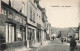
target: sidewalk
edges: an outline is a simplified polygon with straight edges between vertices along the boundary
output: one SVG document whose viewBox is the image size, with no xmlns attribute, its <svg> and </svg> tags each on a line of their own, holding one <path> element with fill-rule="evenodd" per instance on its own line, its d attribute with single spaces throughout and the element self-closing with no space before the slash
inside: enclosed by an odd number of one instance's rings
<svg viewBox="0 0 80 51">
<path fill-rule="evenodd" d="M 44 46 L 50 43 L 52 41 L 49 40 L 42 43 L 43 47 Z"/>
<path fill-rule="evenodd" d="M 45 46 L 51 41 L 47 41 L 43 42 L 41 45 L 41 43 L 37 43 L 32 46 L 33 47 L 26 49 L 28 48 L 24 48 L 25 50 L 23 51 L 36 51 L 36 49 L 39 49 L 37 48 Z"/>
</svg>

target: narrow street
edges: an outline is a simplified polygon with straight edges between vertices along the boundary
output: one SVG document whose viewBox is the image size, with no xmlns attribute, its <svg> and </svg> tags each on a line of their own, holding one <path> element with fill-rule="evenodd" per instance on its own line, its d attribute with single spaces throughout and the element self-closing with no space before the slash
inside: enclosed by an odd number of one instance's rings
<svg viewBox="0 0 80 51">
<path fill-rule="evenodd" d="M 69 45 L 66 43 L 65 42 L 63 43 L 58 39 L 54 39 L 56 40 L 53 40 L 49 42 L 48 43 L 47 45 L 43 46 L 40 47 L 34 50 L 35 51 L 69 51 Z"/>
<path fill-rule="evenodd" d="M 80 17 L 79 19 L 80 15 L 80 0 L 0 0 L 0 51 L 80 51 Z"/>
</svg>

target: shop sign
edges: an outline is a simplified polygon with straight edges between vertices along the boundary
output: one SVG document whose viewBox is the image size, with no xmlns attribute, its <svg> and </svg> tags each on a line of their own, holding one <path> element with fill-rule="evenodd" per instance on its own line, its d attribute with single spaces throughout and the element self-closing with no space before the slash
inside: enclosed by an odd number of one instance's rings
<svg viewBox="0 0 80 51">
<path fill-rule="evenodd" d="M 19 21 L 21 24 L 22 22 L 22 18 L 20 16 Z"/>
<path fill-rule="evenodd" d="M 12 15 L 10 14 L 9 13 L 8 18 L 12 19 Z"/>
<path fill-rule="evenodd" d="M 14 17 L 16 18 L 12 19 L 16 21 L 19 22 L 19 18 L 20 17 L 16 16 Z"/>
<path fill-rule="evenodd" d="M 8 14 L 8 18 L 13 19 L 12 17 L 13 17 L 11 13 L 9 11 Z"/>
<path fill-rule="evenodd" d="M 41 29 L 41 25 L 39 24 L 37 24 L 37 28 L 40 29 Z"/>
<path fill-rule="evenodd" d="M 26 24 L 26 20 L 24 18 L 23 20 L 23 24 Z"/>
<path fill-rule="evenodd" d="M 25 18 L 24 18 L 17 14 L 18 15 L 13 14 L 9 12 L 8 13 L 8 18 L 9 18 L 18 22 L 24 24 L 26 24 L 26 22 Z"/>
</svg>

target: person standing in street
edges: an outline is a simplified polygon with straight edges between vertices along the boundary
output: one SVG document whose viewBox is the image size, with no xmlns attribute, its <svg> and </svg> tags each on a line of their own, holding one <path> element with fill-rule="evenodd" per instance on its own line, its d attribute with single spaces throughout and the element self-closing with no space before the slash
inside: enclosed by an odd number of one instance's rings
<svg viewBox="0 0 80 51">
<path fill-rule="evenodd" d="M 71 37 L 70 46 L 70 51 L 75 51 L 77 47 L 76 46 L 77 43 L 76 42 L 74 38 L 75 37 Z"/>
<path fill-rule="evenodd" d="M 63 45 L 63 37 L 61 40 L 61 41 Z"/>
</svg>

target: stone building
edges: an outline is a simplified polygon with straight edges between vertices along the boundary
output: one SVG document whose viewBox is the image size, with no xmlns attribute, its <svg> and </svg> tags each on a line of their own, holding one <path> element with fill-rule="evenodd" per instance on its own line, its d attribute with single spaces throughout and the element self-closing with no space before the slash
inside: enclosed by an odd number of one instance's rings
<svg viewBox="0 0 80 51">
<path fill-rule="evenodd" d="M 43 13 L 43 8 L 41 8 L 41 5 L 40 7 L 39 2 L 37 2 L 37 29 L 38 27 L 37 32 L 37 38 L 38 42 L 39 42 L 43 43 L 41 42 L 45 41 L 45 34 L 44 27 L 45 29 L 43 18 L 44 18 Z"/>
<path fill-rule="evenodd" d="M 27 14 L 27 23 L 28 27 L 27 25 L 28 29 L 27 40 L 29 41 L 29 45 L 30 47 L 35 44 L 36 36 L 37 25 L 36 21 L 37 22 L 36 20 L 37 16 L 37 5 L 35 0 L 27 0 L 26 4 L 27 4 L 26 8 L 27 6 L 27 12 L 26 10 Z"/>
<path fill-rule="evenodd" d="M 27 24 L 26 25 L 27 21 L 27 18 L 23 13 L 18 11 L 11 6 L 11 2 L 10 1 L 7 3 L 2 0 L 1 3 L 1 8 L 0 21 L 0 50 L 2 51 L 7 50 L 5 51 L 10 51 L 14 50 L 15 51 L 17 49 L 22 49 L 22 47 L 26 47 L 27 43 L 26 45 L 26 35 L 27 37 L 26 30 L 27 30 L 26 26 Z"/>
<path fill-rule="evenodd" d="M 46 27 L 45 28 L 47 20 L 45 9 L 43 7 L 42 9 L 40 5 L 39 4 L 39 0 L 27 0 L 27 17 L 28 31 L 28 36 L 27 34 L 30 45 L 28 46 L 31 46 L 35 44 L 37 42 L 42 43 L 43 40 L 45 40 L 46 32 L 45 33 Z"/>
<path fill-rule="evenodd" d="M 0 50 L 15 51 L 17 50 L 15 49 L 22 49 L 24 47 L 31 47 L 37 42 L 41 43 L 45 41 L 47 36 L 47 21 L 48 23 L 47 19 L 46 12 L 45 8 L 41 8 L 41 6 L 39 4 L 39 0 L 2 0 L 2 1 L 0 0 L 0 9 L 1 7 L 0 12 Z"/>
<path fill-rule="evenodd" d="M 47 37 L 47 21 L 48 23 L 47 19 L 46 12 L 45 8 L 42 8 L 42 18 L 44 30 L 43 41 L 45 41 Z"/>
<path fill-rule="evenodd" d="M 79 41 L 80 39 L 80 23 L 78 27 L 78 31 Z"/>
<path fill-rule="evenodd" d="M 47 40 L 51 40 L 51 24 L 47 22 Z"/>
</svg>

